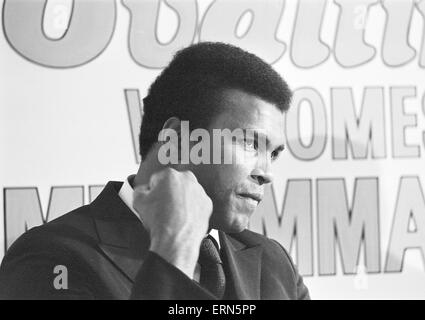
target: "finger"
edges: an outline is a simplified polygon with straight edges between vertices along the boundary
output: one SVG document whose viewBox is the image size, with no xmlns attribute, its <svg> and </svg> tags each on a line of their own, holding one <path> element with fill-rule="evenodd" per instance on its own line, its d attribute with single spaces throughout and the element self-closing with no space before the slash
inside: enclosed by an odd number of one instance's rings
<svg viewBox="0 0 425 320">
<path fill-rule="evenodd" d="M 184 171 L 184 172 L 187 176 L 188 177 L 192 180 L 196 182 L 198 182 L 198 181 L 195 175 L 191 170 L 186 170 L 188 171 Z"/>
<path fill-rule="evenodd" d="M 170 167 L 166 167 L 166 168 L 154 173 L 150 176 L 149 185 L 149 187 L 151 190 L 155 188 L 163 181 L 169 180 L 169 179 L 178 177 L 179 173 L 178 171 Z"/>
</svg>

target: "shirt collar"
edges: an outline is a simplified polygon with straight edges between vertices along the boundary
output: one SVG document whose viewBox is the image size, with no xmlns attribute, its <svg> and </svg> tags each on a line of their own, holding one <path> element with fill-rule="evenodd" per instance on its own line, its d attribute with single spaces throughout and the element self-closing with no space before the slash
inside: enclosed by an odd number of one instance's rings
<svg viewBox="0 0 425 320">
<path fill-rule="evenodd" d="M 143 213 L 139 214 L 133 207 L 134 196 L 133 193 L 134 191 L 131 184 L 135 176 L 136 175 L 131 175 L 126 179 L 125 179 L 123 184 L 119 192 L 119 196 L 122 200 L 136 216 L 143 224 Z M 215 239 L 219 247 L 220 250 L 221 247 L 221 243 L 220 245 L 218 230 L 214 229 L 212 229 L 209 234 L 210 235 Z"/>
</svg>

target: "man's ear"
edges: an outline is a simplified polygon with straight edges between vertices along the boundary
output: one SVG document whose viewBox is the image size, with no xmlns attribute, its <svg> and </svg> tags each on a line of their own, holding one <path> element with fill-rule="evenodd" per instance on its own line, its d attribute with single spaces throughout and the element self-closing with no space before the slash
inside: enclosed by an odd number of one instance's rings
<svg viewBox="0 0 425 320">
<path fill-rule="evenodd" d="M 177 157 L 180 162 L 181 157 L 180 152 L 181 154 L 181 120 L 176 117 L 169 117 L 164 123 L 161 131 L 158 136 L 158 142 L 163 144 L 165 143 L 169 143 L 173 146 L 174 152 L 177 152 Z M 170 137 L 176 137 L 171 139 Z"/>
<path fill-rule="evenodd" d="M 159 134 L 158 139 L 158 141 L 162 141 L 163 142 L 165 141 L 165 137 L 163 135 L 164 131 L 162 130 L 169 129 L 174 130 L 177 134 L 180 139 L 181 133 L 181 122 L 179 118 L 175 117 L 169 117 L 164 123 L 162 129 Z"/>
<path fill-rule="evenodd" d="M 169 117 L 164 123 L 162 129 L 168 129 L 166 128 L 172 129 L 178 132 L 180 132 L 181 128 L 181 120 L 177 117 Z"/>
</svg>

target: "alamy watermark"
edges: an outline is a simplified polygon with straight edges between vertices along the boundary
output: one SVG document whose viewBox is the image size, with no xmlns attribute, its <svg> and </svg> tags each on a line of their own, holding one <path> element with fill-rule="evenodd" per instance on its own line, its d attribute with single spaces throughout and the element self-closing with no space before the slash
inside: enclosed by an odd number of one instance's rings
<svg viewBox="0 0 425 320">
<path fill-rule="evenodd" d="M 55 276 L 53 281 L 53 285 L 56 290 L 67 290 L 68 288 L 68 270 L 66 266 L 62 265 L 56 265 L 54 268 L 53 273 L 57 276 Z"/>
<path fill-rule="evenodd" d="M 168 128 L 161 130 L 158 137 L 158 141 L 163 142 L 158 151 L 158 160 L 162 165 L 175 164 L 243 164 L 251 159 L 254 152 L 256 157 L 267 157 L 266 146 L 266 137 L 264 129 L 244 129 L 238 128 L 233 130 L 227 129 L 213 129 L 211 134 L 207 129 L 198 128 L 190 131 L 189 125 L 189 121 L 181 121 L 179 130 Z"/>
</svg>

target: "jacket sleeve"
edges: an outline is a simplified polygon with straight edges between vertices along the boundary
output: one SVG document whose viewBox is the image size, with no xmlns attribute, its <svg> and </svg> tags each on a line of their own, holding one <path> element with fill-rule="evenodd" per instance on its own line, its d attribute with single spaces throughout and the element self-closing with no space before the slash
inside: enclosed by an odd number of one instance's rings
<svg viewBox="0 0 425 320">
<path fill-rule="evenodd" d="M 50 243 L 48 246 L 46 242 L 34 237 L 24 235 L 13 244 L 6 254 L 2 262 L 0 269 L 0 300 L 57 300 L 80 299 L 94 299 L 93 293 L 90 287 L 90 283 L 87 278 L 87 274 L 73 261 L 71 256 L 66 253 L 66 249 L 56 244 Z"/>
<path fill-rule="evenodd" d="M 104 286 L 99 279 L 102 279 L 90 263 L 80 256 L 74 247 L 70 248 L 62 238 L 48 233 L 30 231 L 18 238 L 6 254 L 0 267 L 0 300 L 66 300 L 73 299 L 80 300 L 103 299 L 115 298 L 108 295 L 103 291 Z M 171 299 L 200 299 L 204 300 L 215 299 L 215 297 L 197 283 L 189 278 L 182 272 L 155 253 L 149 251 L 134 281 L 130 299 L 166 300 Z M 64 278 L 60 280 L 61 274 L 54 271 L 57 266 L 64 266 L 68 271 Z"/>
<path fill-rule="evenodd" d="M 155 253 L 150 251 L 147 256 L 136 277 L 131 296 L 131 299 L 166 300 L 213 300 L 217 298 L 200 286 L 196 281 L 192 280 L 177 268 Z"/>
<path fill-rule="evenodd" d="M 309 291 L 305 284 L 304 284 L 302 276 L 299 274 L 298 269 L 294 263 L 292 259 L 286 250 L 278 241 L 274 240 L 272 241 L 279 245 L 285 255 L 290 263 L 294 274 L 296 284 L 297 292 L 297 300 L 309 300 L 311 299 L 309 293 Z"/>
</svg>

